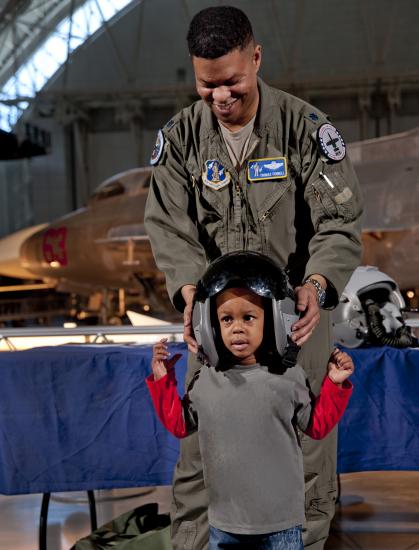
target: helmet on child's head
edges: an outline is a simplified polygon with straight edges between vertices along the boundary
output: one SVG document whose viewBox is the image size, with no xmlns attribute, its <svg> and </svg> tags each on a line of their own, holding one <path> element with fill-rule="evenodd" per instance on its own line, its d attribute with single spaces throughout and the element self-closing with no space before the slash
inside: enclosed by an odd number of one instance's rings
<svg viewBox="0 0 419 550">
<path fill-rule="evenodd" d="M 285 273 L 273 260 L 260 253 L 248 251 L 226 253 L 211 263 L 197 285 L 195 294 L 192 318 L 192 326 L 197 343 L 211 365 L 217 366 L 220 358 L 216 343 L 214 323 L 211 322 L 211 300 L 222 291 L 234 287 L 245 288 L 270 301 L 272 305 L 273 326 L 276 349 L 287 367 L 295 364 L 298 347 L 290 341 L 291 325 L 298 320 L 295 310 L 295 306 L 292 289 Z"/>
</svg>

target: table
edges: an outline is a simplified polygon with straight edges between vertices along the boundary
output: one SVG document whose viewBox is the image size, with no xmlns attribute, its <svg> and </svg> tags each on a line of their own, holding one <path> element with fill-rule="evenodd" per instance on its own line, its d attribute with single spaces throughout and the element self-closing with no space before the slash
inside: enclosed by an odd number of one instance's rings
<svg viewBox="0 0 419 550">
<path fill-rule="evenodd" d="M 0 353 L 1 396 L 0 401 L 0 493 L 6 494 L 67 492 L 72 491 L 102 489 L 170 484 L 179 449 L 178 441 L 163 428 L 154 413 L 144 379 L 150 372 L 151 346 L 112 346 L 69 345 Z M 338 473 L 375 470 L 419 470 L 419 350 L 409 349 L 400 350 L 384 347 L 348 350 L 356 365 L 353 396 L 340 424 L 338 458 Z M 185 344 L 170 344 L 170 352 L 183 354 L 177 365 L 179 391 L 183 394 L 187 352 Z M 44 499 L 40 525 L 45 528 L 48 503 Z"/>
<path fill-rule="evenodd" d="M 419 470 L 419 349 L 398 349 L 387 347 L 378 348 L 360 348 L 353 350 L 346 350 L 353 358 L 355 365 L 355 372 L 351 379 L 354 385 L 353 393 L 348 407 L 339 425 L 338 454 L 338 473 L 368 471 Z"/>
<path fill-rule="evenodd" d="M 163 428 L 155 416 L 144 380 L 150 372 L 151 346 L 67 345 L 0 354 L 1 395 L 0 406 L 0 494 L 36 493 L 144 486 L 170 484 L 173 470 L 178 454 L 178 441 Z M 339 473 L 374 470 L 419 470 L 419 350 L 382 347 L 348 350 L 356 364 L 353 395 L 340 425 L 338 463 Z M 181 394 L 186 370 L 186 348 L 184 344 L 170 344 L 170 352 L 183 354 L 176 367 Z"/>
<path fill-rule="evenodd" d="M 93 489 L 101 489 L 171 484 L 173 469 L 178 456 L 179 442 L 162 427 L 154 413 L 144 380 L 150 371 L 151 346 L 93 346 L 68 345 L 0 353 L 0 374 L 1 386 L 0 409 L 0 494 L 43 493 L 40 515 L 39 550 L 46 550 L 48 512 L 50 496 L 53 492 L 86 490 L 88 495 L 92 532 L 97 526 Z M 180 347 L 184 355 L 178 364 L 179 379 L 183 380 L 186 370 L 186 347 L 173 344 L 171 348 L 174 354 Z M 183 393 L 182 382 L 178 385 Z"/>
<path fill-rule="evenodd" d="M 171 484 L 174 465 L 178 455 L 178 441 L 162 427 L 154 413 L 144 380 L 150 372 L 151 346 L 99 346 L 67 345 L 34 349 L 18 352 L 4 352 L 0 354 L 0 379 L 1 383 L 0 416 L 0 494 L 38 493 Z M 183 344 L 171 344 L 171 352 L 181 351 L 184 355 L 177 365 L 181 390 L 186 367 L 186 350 Z"/>
</svg>

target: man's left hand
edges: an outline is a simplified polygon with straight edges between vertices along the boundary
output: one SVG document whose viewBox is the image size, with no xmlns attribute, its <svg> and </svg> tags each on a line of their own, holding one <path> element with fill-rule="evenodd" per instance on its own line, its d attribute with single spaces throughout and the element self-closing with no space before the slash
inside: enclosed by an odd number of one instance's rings
<svg viewBox="0 0 419 550">
<path fill-rule="evenodd" d="M 314 286 L 310 284 L 306 284 L 295 288 L 294 292 L 296 305 L 297 310 L 301 312 L 301 317 L 297 322 L 292 325 L 292 339 L 299 347 L 303 344 L 310 338 L 314 331 L 315 327 L 319 324 L 320 318 L 320 312 L 316 290 Z"/>
</svg>

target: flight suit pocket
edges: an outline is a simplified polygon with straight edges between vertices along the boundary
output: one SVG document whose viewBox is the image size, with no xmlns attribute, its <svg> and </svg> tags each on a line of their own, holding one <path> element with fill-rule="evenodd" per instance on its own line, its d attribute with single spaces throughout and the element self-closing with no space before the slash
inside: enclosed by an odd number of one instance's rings
<svg viewBox="0 0 419 550">
<path fill-rule="evenodd" d="M 198 213 L 204 215 L 207 213 L 217 214 L 221 218 L 223 215 L 223 197 L 225 193 L 228 193 L 228 190 L 224 188 L 216 190 L 205 185 L 202 179 L 202 174 L 198 166 L 194 163 L 188 161 L 187 166 L 192 186 L 194 190 L 197 204 Z"/>
<path fill-rule="evenodd" d="M 331 518 L 334 514 L 337 492 L 336 482 L 331 481 L 319 487 L 315 484 L 308 489 L 305 494 L 305 510 L 307 521 L 314 521 L 319 519 L 323 519 L 328 516 Z"/>
<path fill-rule="evenodd" d="M 180 549 L 181 547 L 184 550 L 194 550 L 194 546 L 197 535 L 197 526 L 195 522 L 191 521 L 183 521 L 180 525 L 178 531 L 177 537 L 177 541 Z"/>
<path fill-rule="evenodd" d="M 229 192 L 227 188 L 217 190 L 209 188 L 203 183 L 201 171 L 195 162 L 188 162 L 187 167 L 195 199 L 195 204 L 194 204 L 196 220 L 200 234 L 200 241 L 206 252 L 208 258 L 212 259 L 220 255 L 220 250 L 226 250 L 226 228 L 228 209 L 224 206 L 224 202 L 228 200 Z"/>
<path fill-rule="evenodd" d="M 318 206 L 314 208 L 321 220 L 325 215 L 329 218 L 340 218 L 345 222 L 349 222 L 355 219 L 356 208 L 354 195 L 351 189 L 347 184 L 343 176 L 339 170 L 335 169 L 328 169 L 320 173 L 319 177 L 311 183 L 311 191 L 315 199 L 314 204 Z"/>
<path fill-rule="evenodd" d="M 280 204 L 285 197 L 291 186 L 291 181 L 287 179 L 276 181 L 275 191 L 270 194 L 264 201 L 259 209 L 258 214 L 259 221 L 263 222 L 266 218 L 271 217 L 275 210 Z M 257 185 L 266 185 L 266 182 L 262 183 L 262 182 Z"/>
</svg>

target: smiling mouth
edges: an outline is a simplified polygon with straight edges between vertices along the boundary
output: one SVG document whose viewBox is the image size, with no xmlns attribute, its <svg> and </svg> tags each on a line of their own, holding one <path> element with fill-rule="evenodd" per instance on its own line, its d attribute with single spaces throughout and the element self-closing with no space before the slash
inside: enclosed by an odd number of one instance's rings
<svg viewBox="0 0 419 550">
<path fill-rule="evenodd" d="M 238 98 L 237 98 L 227 103 L 215 103 L 214 101 L 213 106 L 219 111 L 225 113 L 229 112 L 234 104 L 238 101 Z"/>
</svg>

